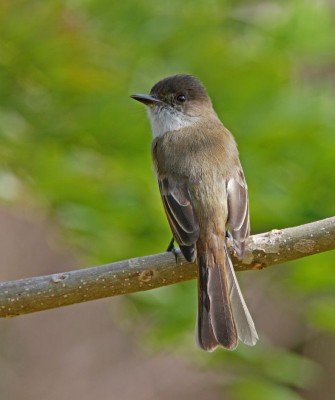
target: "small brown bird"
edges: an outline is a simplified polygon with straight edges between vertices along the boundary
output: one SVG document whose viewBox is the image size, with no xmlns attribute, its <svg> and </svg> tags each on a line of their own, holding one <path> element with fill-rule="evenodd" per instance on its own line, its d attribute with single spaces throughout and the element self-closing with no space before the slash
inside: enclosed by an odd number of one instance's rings
<svg viewBox="0 0 335 400">
<path fill-rule="evenodd" d="M 154 138 L 152 145 L 152 156 L 157 175 L 159 187 L 164 207 L 173 235 L 187 261 L 198 263 L 198 303 L 197 342 L 202 349 L 212 351 L 219 345 L 231 350 L 236 348 L 239 339 L 247 345 L 255 345 L 258 339 L 254 324 L 240 290 L 226 246 L 226 232 L 228 228 L 234 244 L 236 256 L 243 257 L 245 241 L 249 234 L 249 213 L 247 188 L 235 140 L 229 131 L 224 127 L 214 110 L 210 99 L 203 85 L 191 75 L 175 75 L 164 79 L 155 84 L 148 95 L 134 94 L 132 98 L 145 104 L 148 108 L 148 113 Z"/>
</svg>

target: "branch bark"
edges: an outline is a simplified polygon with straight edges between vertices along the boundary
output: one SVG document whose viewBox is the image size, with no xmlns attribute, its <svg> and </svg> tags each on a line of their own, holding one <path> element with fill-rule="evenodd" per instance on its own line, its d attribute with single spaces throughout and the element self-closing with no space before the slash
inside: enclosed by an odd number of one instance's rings
<svg viewBox="0 0 335 400">
<path fill-rule="evenodd" d="M 101 298 L 142 291 L 196 278 L 197 274 L 197 266 L 187 262 L 180 256 L 176 264 L 174 255 L 168 252 L 144 257 L 140 257 L 95 267 L 67 272 L 0 283 L 0 317 L 11 317 L 93 300 Z M 234 266 L 237 271 L 249 270 L 258 270 L 273 265 L 315 254 L 335 249 L 335 217 L 334 217 L 304 225 L 280 230 L 275 230 L 265 233 L 251 236 L 248 240 L 244 260 L 238 260 L 233 254 L 231 243 L 228 243 Z"/>
</svg>

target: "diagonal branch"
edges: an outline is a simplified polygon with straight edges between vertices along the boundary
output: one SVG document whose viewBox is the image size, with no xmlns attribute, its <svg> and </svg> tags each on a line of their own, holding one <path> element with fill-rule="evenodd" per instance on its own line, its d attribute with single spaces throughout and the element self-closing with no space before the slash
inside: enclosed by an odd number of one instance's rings
<svg viewBox="0 0 335 400">
<path fill-rule="evenodd" d="M 197 266 L 189 263 L 180 257 L 177 265 L 173 253 L 162 253 L 90 268 L 77 270 L 56 274 L 0 283 L 0 317 L 11 317 L 111 296 L 136 292 L 147 290 L 192 279 L 197 276 Z M 252 236 L 248 240 L 244 260 L 239 260 L 233 256 L 234 265 L 237 271 L 254 269 L 255 270 L 307 256 L 335 249 L 335 217 L 300 226 L 278 230 Z M 231 245 L 229 244 L 230 252 L 232 253 Z"/>
</svg>

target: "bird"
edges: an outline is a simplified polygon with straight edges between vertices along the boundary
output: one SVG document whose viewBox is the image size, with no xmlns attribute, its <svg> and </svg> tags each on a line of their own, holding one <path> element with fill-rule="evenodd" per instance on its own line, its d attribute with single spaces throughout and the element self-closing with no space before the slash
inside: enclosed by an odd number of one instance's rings
<svg viewBox="0 0 335 400">
<path fill-rule="evenodd" d="M 196 334 L 196 341 L 200 348 L 206 351 L 212 351 L 219 346 L 233 351 L 240 341 L 250 346 L 256 345 L 258 338 L 254 323 L 241 292 L 227 247 L 227 234 L 231 237 L 236 256 L 242 259 L 245 249 L 245 243 L 250 231 L 248 196 L 248 191 L 235 140 L 229 131 L 220 120 L 213 107 L 212 102 L 203 84 L 194 76 L 187 74 L 177 74 L 160 80 L 152 88 L 149 94 L 132 94 L 132 98 L 146 105 L 153 136 L 151 153 L 163 205 L 173 236 L 186 260 L 198 265 L 198 308 Z"/>
</svg>

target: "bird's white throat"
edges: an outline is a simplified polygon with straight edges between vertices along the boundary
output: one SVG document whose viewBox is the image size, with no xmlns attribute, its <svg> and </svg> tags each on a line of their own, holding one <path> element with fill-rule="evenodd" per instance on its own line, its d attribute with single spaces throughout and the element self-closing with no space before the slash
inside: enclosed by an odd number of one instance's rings
<svg viewBox="0 0 335 400">
<path fill-rule="evenodd" d="M 156 107 L 148 107 L 148 115 L 150 122 L 153 136 L 157 137 L 161 136 L 170 131 L 175 131 L 194 124 L 199 120 L 199 117 L 193 116 L 189 116 L 173 108 L 161 107 L 154 106 Z"/>
</svg>

